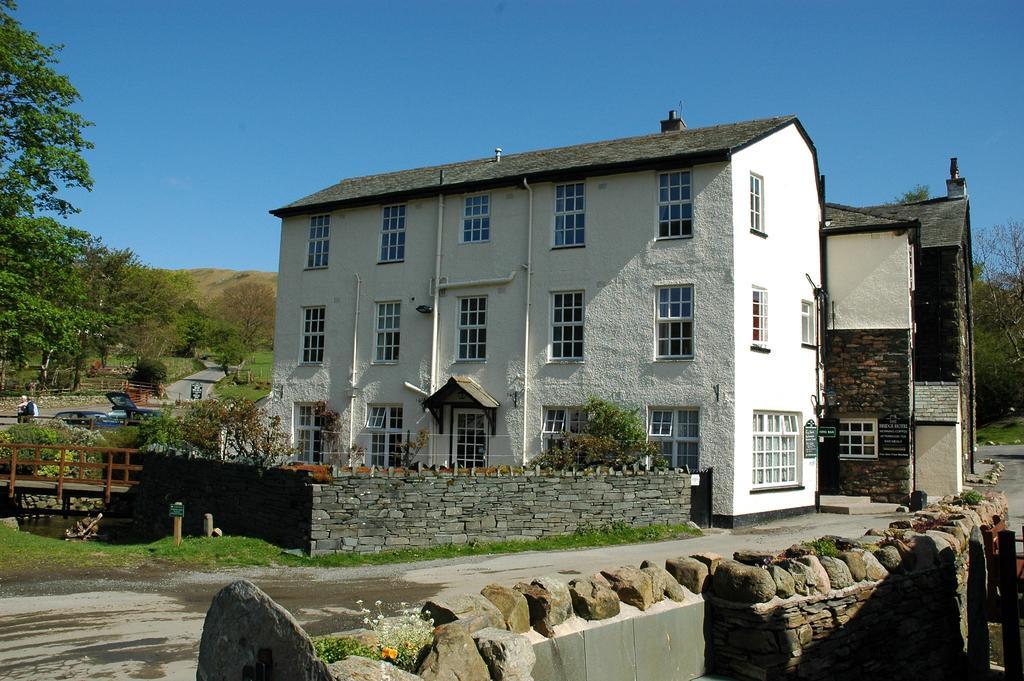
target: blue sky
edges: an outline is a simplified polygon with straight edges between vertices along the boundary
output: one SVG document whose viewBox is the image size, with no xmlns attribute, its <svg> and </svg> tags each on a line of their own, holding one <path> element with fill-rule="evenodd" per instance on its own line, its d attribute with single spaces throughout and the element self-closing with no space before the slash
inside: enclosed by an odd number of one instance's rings
<svg viewBox="0 0 1024 681">
<path fill-rule="evenodd" d="M 68 74 L 84 98 L 77 109 L 96 124 L 87 133 L 97 148 L 87 154 L 96 185 L 91 193 L 68 192 L 82 212 L 71 221 L 117 247 L 130 247 L 152 266 L 276 270 L 280 222 L 266 212 L 347 177 L 488 156 L 497 145 L 509 153 L 654 132 L 669 109 L 679 108 L 690 127 L 796 113 L 816 143 L 830 201 L 852 204 L 881 203 L 921 182 L 942 195 L 950 156 L 958 156 L 969 187 L 974 230 L 1024 216 L 1020 203 L 1024 78 L 1020 37 L 1024 32 L 1024 2 L 591 2 L 502 0 L 485 2 L 174 2 L 22 0 L 15 16 L 46 43 L 64 43 L 59 70 Z"/>
</svg>

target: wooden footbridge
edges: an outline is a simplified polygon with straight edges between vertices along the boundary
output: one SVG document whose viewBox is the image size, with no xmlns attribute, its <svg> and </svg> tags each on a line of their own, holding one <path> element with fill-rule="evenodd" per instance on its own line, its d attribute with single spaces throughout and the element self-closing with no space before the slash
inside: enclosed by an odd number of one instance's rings
<svg viewBox="0 0 1024 681">
<path fill-rule="evenodd" d="M 6 495 L 13 499 L 16 493 L 52 495 L 62 502 L 65 495 L 101 497 L 109 504 L 113 495 L 124 494 L 140 481 L 142 454 L 137 449 L 109 448 L 68 445 L 50 445 L 15 443 L 0 443 L 0 488 L 6 487 Z"/>
</svg>

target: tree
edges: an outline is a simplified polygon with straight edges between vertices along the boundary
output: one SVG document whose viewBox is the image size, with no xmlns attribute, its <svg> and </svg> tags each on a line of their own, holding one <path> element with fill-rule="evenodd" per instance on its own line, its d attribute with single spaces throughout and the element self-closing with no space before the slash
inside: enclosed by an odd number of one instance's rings
<svg viewBox="0 0 1024 681">
<path fill-rule="evenodd" d="M 81 98 L 66 76 L 56 73 L 53 69 L 60 46 L 41 46 L 36 34 L 22 28 L 10 13 L 16 9 L 13 0 L 0 0 L 0 220 L 32 215 L 38 210 L 53 212 L 63 217 L 77 211 L 69 202 L 56 196 L 61 187 L 91 188 L 92 182 L 87 164 L 80 153 L 93 147 L 82 135 L 82 130 L 91 124 L 69 108 Z"/>
<path fill-rule="evenodd" d="M 564 439 L 561 444 L 534 460 L 537 465 L 558 469 L 565 469 L 577 466 L 601 466 L 624 467 L 648 461 L 657 466 L 665 466 L 665 461 L 658 453 L 657 446 L 648 441 L 643 422 L 638 413 L 595 397 L 590 397 L 582 408 L 587 417 L 580 433 L 563 433 Z"/>
<path fill-rule="evenodd" d="M 237 329 L 238 339 L 249 353 L 261 346 L 268 345 L 272 342 L 275 314 L 276 298 L 273 288 L 265 283 L 253 282 L 241 282 L 225 289 L 216 302 L 214 306 L 221 318 Z"/>
<path fill-rule="evenodd" d="M 927 185 L 917 184 L 913 188 L 894 198 L 892 202 L 894 204 L 912 203 L 917 202 L 924 201 L 930 198 L 930 189 Z"/>
</svg>

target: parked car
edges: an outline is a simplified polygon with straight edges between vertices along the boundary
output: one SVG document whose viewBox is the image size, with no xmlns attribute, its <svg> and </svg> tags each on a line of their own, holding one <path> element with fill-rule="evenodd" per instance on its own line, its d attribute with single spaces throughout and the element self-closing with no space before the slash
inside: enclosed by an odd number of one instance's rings
<svg viewBox="0 0 1024 681">
<path fill-rule="evenodd" d="M 159 414 L 159 410 L 138 407 L 126 392 L 107 392 L 106 396 L 113 406 L 109 416 L 112 418 L 120 419 L 124 421 L 136 421 Z"/>
<path fill-rule="evenodd" d="M 73 426 L 92 428 L 116 428 L 122 425 L 123 419 L 119 420 L 102 411 L 82 410 L 69 410 L 56 413 L 54 417 L 68 425 Z"/>
</svg>

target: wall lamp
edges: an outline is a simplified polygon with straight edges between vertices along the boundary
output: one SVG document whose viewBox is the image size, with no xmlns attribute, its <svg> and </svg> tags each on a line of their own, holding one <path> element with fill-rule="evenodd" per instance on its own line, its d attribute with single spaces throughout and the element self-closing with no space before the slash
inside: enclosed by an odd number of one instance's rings
<svg viewBox="0 0 1024 681">
<path fill-rule="evenodd" d="M 415 308 L 417 312 L 424 314 L 429 314 L 434 311 L 432 305 L 422 304 Z"/>
</svg>

